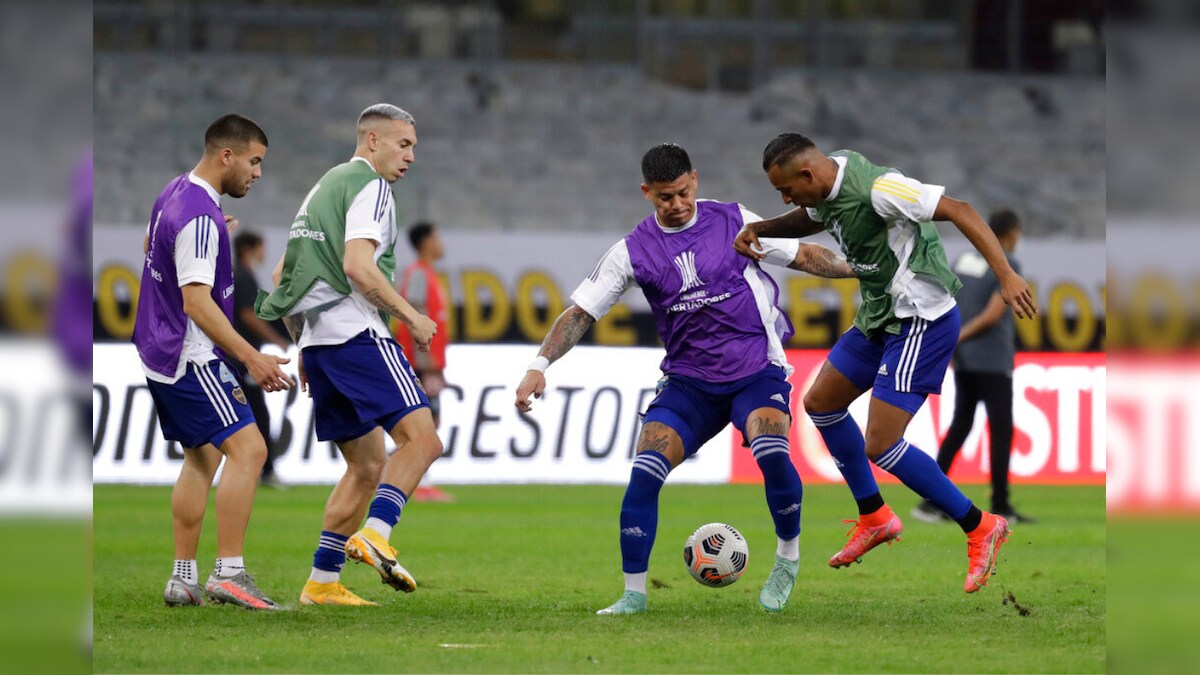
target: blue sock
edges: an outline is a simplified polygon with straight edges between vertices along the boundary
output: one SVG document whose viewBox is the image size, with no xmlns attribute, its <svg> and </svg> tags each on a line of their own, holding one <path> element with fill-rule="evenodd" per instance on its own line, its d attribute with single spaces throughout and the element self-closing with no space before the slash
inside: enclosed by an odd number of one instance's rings
<svg viewBox="0 0 1200 675">
<path fill-rule="evenodd" d="M 648 568 L 648 562 L 656 534 L 658 515 L 658 496 L 671 468 L 671 464 L 662 454 L 652 451 L 647 451 L 638 454 L 634 461 L 629 482 L 622 504 L 620 516 L 620 542 L 623 572 L 630 574 L 645 573 Z"/>
<path fill-rule="evenodd" d="M 775 435 L 763 435 L 754 439 L 750 444 L 752 453 L 763 475 L 767 503 L 774 521 L 778 539 L 789 540 L 798 536 L 801 528 L 801 506 L 803 491 L 801 480 L 790 458 L 787 437 Z"/>
<path fill-rule="evenodd" d="M 313 565 L 315 569 L 339 574 L 346 561 L 345 548 L 348 536 L 329 531 L 322 531 L 319 540 L 313 559 Z"/>
<path fill-rule="evenodd" d="M 855 420 L 851 417 L 847 410 L 840 410 L 832 412 L 816 414 L 810 413 L 810 417 L 822 436 L 828 449 L 856 500 L 863 500 L 879 494 L 879 489 L 872 473 L 865 449 L 865 439 Z"/>
<path fill-rule="evenodd" d="M 366 525 L 380 532 L 385 539 L 389 537 L 391 530 L 399 520 L 403 508 L 408 498 L 401 490 L 390 484 L 381 483 L 378 487 L 375 497 L 371 502 Z"/>
<path fill-rule="evenodd" d="M 972 507 L 972 503 L 950 480 L 940 469 L 934 459 L 902 438 L 894 445 L 873 461 L 876 465 L 900 479 L 905 485 L 921 496 L 929 500 L 954 520 L 962 519 Z"/>
</svg>

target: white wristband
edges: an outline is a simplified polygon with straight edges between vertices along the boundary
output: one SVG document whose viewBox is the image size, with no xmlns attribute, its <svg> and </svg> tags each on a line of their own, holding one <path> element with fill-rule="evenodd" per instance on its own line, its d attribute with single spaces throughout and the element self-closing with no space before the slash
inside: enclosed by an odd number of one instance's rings
<svg viewBox="0 0 1200 675">
<path fill-rule="evenodd" d="M 534 370 L 544 373 L 550 362 L 546 357 L 539 355 L 531 362 L 527 368 L 527 370 Z"/>
</svg>

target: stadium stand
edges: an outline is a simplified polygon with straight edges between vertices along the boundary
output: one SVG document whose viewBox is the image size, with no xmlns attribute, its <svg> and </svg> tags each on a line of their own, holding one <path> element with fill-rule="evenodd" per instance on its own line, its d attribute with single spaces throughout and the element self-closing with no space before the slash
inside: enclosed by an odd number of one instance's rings
<svg viewBox="0 0 1200 675">
<path fill-rule="evenodd" d="M 768 82 L 745 93 L 695 90 L 650 79 L 632 65 L 540 64 L 299 57 L 135 54 L 107 54 L 95 61 L 95 123 L 98 130 L 96 167 L 97 219 L 101 223 L 138 224 L 164 177 L 187 169 L 197 149 L 191 143 L 213 116 L 233 109 L 257 118 L 272 138 L 265 179 L 238 209 L 245 221 L 270 225 L 288 222 L 314 178 L 353 147 L 350 122 L 361 108 L 380 100 L 395 102 L 416 115 L 420 142 L 414 172 L 397 188 L 405 221 L 422 216 L 463 228 L 515 230 L 568 229 L 624 230 L 646 215 L 637 193 L 639 156 L 651 144 L 675 140 L 689 149 L 701 174 L 704 196 L 739 200 L 768 216 L 783 207 L 760 171 L 760 150 L 780 130 L 804 131 L 826 149 L 850 147 L 929 182 L 944 182 L 951 194 L 971 200 L 981 211 L 1014 206 L 1026 214 L 1030 235 L 1103 238 L 1105 230 L 1103 165 L 1105 154 L 1104 80 L 1086 77 L 815 69 L 775 71 Z"/>
</svg>

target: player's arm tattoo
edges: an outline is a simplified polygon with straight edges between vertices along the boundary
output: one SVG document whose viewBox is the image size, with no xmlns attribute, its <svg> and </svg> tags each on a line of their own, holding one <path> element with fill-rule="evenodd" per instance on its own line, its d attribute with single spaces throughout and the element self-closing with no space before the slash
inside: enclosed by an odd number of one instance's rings
<svg viewBox="0 0 1200 675">
<path fill-rule="evenodd" d="M 397 306 L 389 302 L 383 296 L 382 290 L 378 288 L 371 288 L 363 294 L 364 298 L 374 306 L 399 319 L 404 320 L 401 309 Z"/>
<path fill-rule="evenodd" d="M 856 276 L 853 270 L 847 261 L 839 257 L 830 250 L 820 246 L 807 244 L 802 244 L 794 261 L 788 265 L 789 268 L 807 272 L 816 276 L 830 278 L 852 278 Z"/>
<path fill-rule="evenodd" d="M 559 316 L 545 338 L 539 351 L 539 355 L 545 357 L 549 362 L 553 363 L 574 347 L 596 321 L 592 316 L 576 305 L 572 305 Z"/>
<path fill-rule="evenodd" d="M 283 317 L 282 321 L 293 342 L 299 344 L 300 338 L 303 332 L 305 323 L 304 314 L 300 312 Z"/>
<path fill-rule="evenodd" d="M 754 232 L 760 237 L 789 237 L 793 238 L 809 236 L 820 232 L 825 228 L 822 224 L 812 220 L 804 207 L 798 207 L 782 215 L 766 220 L 750 224 Z"/>
</svg>

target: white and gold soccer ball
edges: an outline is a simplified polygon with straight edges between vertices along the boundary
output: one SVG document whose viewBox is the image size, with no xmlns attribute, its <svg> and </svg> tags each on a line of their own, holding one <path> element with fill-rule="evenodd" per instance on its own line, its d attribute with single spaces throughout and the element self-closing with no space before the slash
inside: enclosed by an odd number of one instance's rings
<svg viewBox="0 0 1200 675">
<path fill-rule="evenodd" d="M 684 561 L 690 573 L 699 583 L 711 587 L 723 587 L 731 585 L 739 579 L 746 569 L 748 562 L 748 545 L 741 533 L 730 525 L 722 523 L 710 523 L 700 527 L 688 538 L 683 553 Z"/>
</svg>

